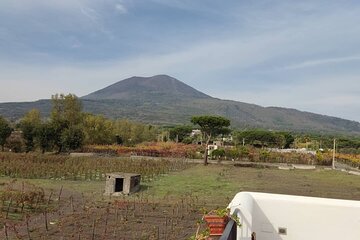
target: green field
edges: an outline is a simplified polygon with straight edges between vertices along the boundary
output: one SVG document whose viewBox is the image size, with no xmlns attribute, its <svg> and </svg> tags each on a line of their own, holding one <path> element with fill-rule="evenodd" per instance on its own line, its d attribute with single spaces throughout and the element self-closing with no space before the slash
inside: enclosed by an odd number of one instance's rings
<svg viewBox="0 0 360 240">
<path fill-rule="evenodd" d="M 162 197 L 166 196 L 175 198 L 184 195 L 191 194 L 209 203 L 223 204 L 227 204 L 235 194 L 241 191 L 251 191 L 309 196 L 360 200 L 360 177 L 337 171 L 321 170 L 288 170 L 266 169 L 244 168 L 228 166 L 211 165 L 205 167 L 201 165 L 197 165 L 193 167 L 180 172 L 173 173 L 162 177 L 150 184 L 147 194 Z"/>
<path fill-rule="evenodd" d="M 137 197 L 138 195 L 147 196 L 160 200 L 165 198 L 175 200 L 183 196 L 193 196 L 208 203 L 221 204 L 227 204 L 235 194 L 241 191 L 250 191 L 298 195 L 320 197 L 346 199 L 360 200 L 360 177 L 341 172 L 321 169 L 313 170 L 287 170 L 252 168 L 247 168 L 218 165 L 211 165 L 207 166 L 199 165 L 194 165 L 189 168 L 181 171 L 167 173 L 159 176 L 150 182 L 143 183 L 141 192 L 130 197 Z M 46 189 L 50 189 L 56 191 L 62 186 L 69 191 L 78 192 L 94 197 L 101 197 L 104 186 L 104 182 L 100 181 L 80 181 L 37 179 L 26 179 L 26 181 L 33 183 Z M 3 184 L 11 179 L 3 176 L 0 180 L 0 189 Z"/>
</svg>

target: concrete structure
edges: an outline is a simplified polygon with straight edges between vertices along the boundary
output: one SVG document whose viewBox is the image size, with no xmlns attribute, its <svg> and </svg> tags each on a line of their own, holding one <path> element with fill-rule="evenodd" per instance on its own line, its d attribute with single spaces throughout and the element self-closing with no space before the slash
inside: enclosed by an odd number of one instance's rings
<svg viewBox="0 0 360 240">
<path fill-rule="evenodd" d="M 243 227 L 237 228 L 236 240 L 249 240 L 253 239 L 264 240 L 318 240 L 322 239 L 331 240 L 338 240 L 342 239 L 351 240 L 360 240 L 360 201 L 356 201 L 333 199 L 273 194 L 246 192 L 241 192 L 237 194 L 229 205 L 232 213 L 236 213 L 240 219 Z"/>
<path fill-rule="evenodd" d="M 131 173 L 108 173 L 110 174 L 106 174 L 106 182 L 105 191 L 104 195 L 118 196 L 122 194 L 128 195 L 128 194 L 136 192 L 140 190 L 140 183 L 141 177 L 139 174 Z"/>
<path fill-rule="evenodd" d="M 74 153 L 70 153 L 70 157 L 91 157 L 97 155 L 94 153 L 87 153 L 73 152 Z"/>
<path fill-rule="evenodd" d="M 271 148 L 267 148 L 268 151 L 283 153 L 294 153 L 292 152 L 297 153 L 306 154 L 310 154 L 314 156 L 316 155 L 316 151 L 308 150 L 306 148 L 296 149 L 287 149 Z"/>
<path fill-rule="evenodd" d="M 224 145 L 223 142 L 224 141 L 213 141 L 212 145 L 216 146 L 221 147 Z"/>
<path fill-rule="evenodd" d="M 218 148 L 223 146 L 223 142 L 221 141 L 213 141 L 212 143 L 208 144 L 207 148 L 208 150 L 208 156 L 212 156 L 211 155 L 214 150 L 220 149 Z"/>
</svg>

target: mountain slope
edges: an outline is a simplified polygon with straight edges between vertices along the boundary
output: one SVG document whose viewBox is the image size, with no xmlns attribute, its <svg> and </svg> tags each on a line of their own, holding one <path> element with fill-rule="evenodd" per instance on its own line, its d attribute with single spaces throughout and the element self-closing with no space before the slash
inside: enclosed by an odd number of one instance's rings
<svg viewBox="0 0 360 240">
<path fill-rule="evenodd" d="M 102 89 L 85 96 L 81 99 L 96 100 L 105 100 L 109 99 L 126 100 L 144 99 L 152 101 L 156 100 L 167 101 L 175 99 L 190 98 L 197 98 L 201 99 L 205 98 L 212 98 L 203 93 L 198 91 L 176 79 L 166 75 L 157 75 L 152 77 L 132 77 L 118 82 L 114 84 Z"/>
<path fill-rule="evenodd" d="M 198 91 L 174 78 L 164 75 L 159 75 L 148 78 L 140 77 L 133 77 L 116 83 L 103 89 L 89 94 L 81 98 L 86 112 L 90 112 L 96 114 L 102 114 L 111 118 L 125 118 L 133 120 L 155 124 L 170 125 L 175 124 L 190 123 L 190 119 L 192 115 L 213 114 L 224 116 L 231 120 L 232 126 L 237 127 L 252 127 L 279 130 L 289 130 L 307 132 L 338 133 L 360 135 L 360 123 L 343 119 L 290 109 L 274 107 L 262 107 L 257 105 L 233 101 L 216 99 Z M 49 114 L 51 101 L 47 100 L 40 100 L 40 101 L 28 103 L 4 103 L 0 104 L 0 115 L 10 118 L 16 119 L 21 117 L 24 113 L 32 108 L 39 108 L 45 115 Z"/>
</svg>

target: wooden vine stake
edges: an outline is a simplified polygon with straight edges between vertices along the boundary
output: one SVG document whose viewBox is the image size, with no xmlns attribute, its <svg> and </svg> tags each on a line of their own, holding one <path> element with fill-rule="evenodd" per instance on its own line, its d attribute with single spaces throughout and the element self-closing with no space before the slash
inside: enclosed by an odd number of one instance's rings
<svg viewBox="0 0 360 240">
<path fill-rule="evenodd" d="M 59 204 L 60 202 L 63 188 L 63 185 L 62 185 L 59 192 L 58 199 Z"/>
<path fill-rule="evenodd" d="M 4 227 L 5 239 L 8 240 L 9 239 L 8 236 L 7 228 L 7 224 L 5 222 Z"/>
<path fill-rule="evenodd" d="M 157 226 L 157 236 L 158 238 L 156 239 L 160 240 L 160 228 L 161 227 Z"/>
<path fill-rule="evenodd" d="M 116 239 L 118 227 L 118 217 L 119 213 L 118 208 L 117 206 L 115 209 L 116 218 L 115 216 L 115 225 L 114 230 L 113 237 Z"/>
<path fill-rule="evenodd" d="M 11 197 L 7 208 L 5 219 L 8 219 L 8 217 L 10 209 L 12 203 L 12 199 Z"/>
<path fill-rule="evenodd" d="M 96 224 L 96 220 L 95 218 L 93 222 L 92 235 L 92 240 L 95 240 L 95 230 Z"/>
<path fill-rule="evenodd" d="M 47 202 L 47 208 L 49 205 L 51 200 L 52 194 L 53 196 L 53 191 L 51 191 Z"/>
<path fill-rule="evenodd" d="M 70 204 L 72 213 L 74 213 L 74 206 L 73 201 L 73 197 L 71 194 L 70 199 Z"/>
<path fill-rule="evenodd" d="M 165 217 L 165 240 L 167 240 L 167 229 L 168 221 L 167 217 Z"/>
<path fill-rule="evenodd" d="M 106 210 L 105 222 L 104 233 L 104 239 L 106 239 L 107 229 L 108 223 L 109 209 L 108 207 Z"/>
<path fill-rule="evenodd" d="M 45 226 L 47 233 L 49 229 L 48 228 L 48 222 L 47 211 L 45 208 L 44 215 Z"/>
<path fill-rule="evenodd" d="M 29 215 L 27 215 L 26 218 L 26 227 L 28 239 L 31 240 L 30 232 L 29 223 Z"/>
</svg>

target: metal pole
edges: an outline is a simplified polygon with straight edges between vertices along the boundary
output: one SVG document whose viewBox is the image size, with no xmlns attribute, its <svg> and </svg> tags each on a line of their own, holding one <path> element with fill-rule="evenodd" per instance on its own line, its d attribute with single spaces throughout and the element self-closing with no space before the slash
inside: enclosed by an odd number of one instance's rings
<svg viewBox="0 0 360 240">
<path fill-rule="evenodd" d="M 336 140 L 334 137 L 333 151 L 333 156 L 332 165 L 332 169 L 335 169 L 335 160 L 336 146 Z"/>
</svg>

